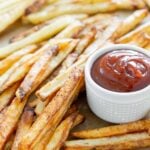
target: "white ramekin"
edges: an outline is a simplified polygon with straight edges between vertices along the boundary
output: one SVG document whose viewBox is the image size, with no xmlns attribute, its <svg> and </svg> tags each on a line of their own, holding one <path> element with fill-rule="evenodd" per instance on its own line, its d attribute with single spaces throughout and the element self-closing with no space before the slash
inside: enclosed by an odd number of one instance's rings
<svg viewBox="0 0 150 150">
<path fill-rule="evenodd" d="M 105 53 L 113 50 L 117 50 L 126 49 L 138 51 L 150 56 L 150 54 L 143 49 L 135 46 L 124 44 L 119 44 L 117 45 L 112 45 L 108 47 L 102 48 L 100 49 L 89 58 L 86 65 L 85 70 L 85 78 L 86 86 L 87 98 L 89 106 L 94 113 L 99 117 L 109 122 L 116 123 L 125 123 L 135 121 L 140 119 L 146 116 L 150 109 L 150 86 L 145 87 L 145 88 L 138 91 L 125 93 L 123 92 L 115 92 L 105 89 L 99 85 L 92 79 L 91 74 L 91 68 L 93 64 L 97 58 Z"/>
</svg>

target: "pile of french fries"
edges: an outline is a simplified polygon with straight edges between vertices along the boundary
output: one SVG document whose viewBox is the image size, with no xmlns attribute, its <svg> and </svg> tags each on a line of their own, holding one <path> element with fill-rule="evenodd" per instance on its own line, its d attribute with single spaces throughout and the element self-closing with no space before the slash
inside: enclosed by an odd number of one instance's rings
<svg viewBox="0 0 150 150">
<path fill-rule="evenodd" d="M 126 150 L 139 148 L 150 147 L 150 121 L 149 119 L 127 124 L 111 126 L 99 129 L 87 130 L 70 133 L 71 130 L 86 119 L 79 111 L 76 102 L 77 97 L 84 88 L 84 67 L 90 55 L 102 47 L 118 43 L 122 43 L 133 44 L 145 48 L 145 50 L 150 50 L 150 21 L 144 21 L 149 16 L 150 0 L 86 0 L 18 0 L 0 0 L 0 19 L 1 21 L 0 32 L 7 32 L 7 28 L 18 20 L 22 22 L 22 26 L 27 23 L 34 24 L 31 28 L 13 36 L 9 39 L 9 43 L 5 46 L 0 48 L 0 140 L 0 150 L 57 150 L 61 149 L 72 150 L 90 150 L 94 149 L 101 150 Z M 122 18 L 115 12 L 125 10 L 131 11 L 130 15 Z M 80 139 L 73 139 L 73 137 L 78 138 Z"/>
</svg>

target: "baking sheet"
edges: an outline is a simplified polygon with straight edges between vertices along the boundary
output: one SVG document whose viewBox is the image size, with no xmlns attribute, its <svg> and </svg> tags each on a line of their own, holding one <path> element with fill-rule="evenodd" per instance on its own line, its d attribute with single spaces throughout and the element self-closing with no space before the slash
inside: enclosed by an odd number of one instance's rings
<svg viewBox="0 0 150 150">
<path fill-rule="evenodd" d="M 73 130 L 77 131 L 85 129 L 92 129 L 96 128 L 105 127 L 111 125 L 112 125 L 112 124 L 105 121 L 99 118 L 91 112 L 91 111 L 88 106 L 86 98 L 86 94 L 87 93 L 83 92 L 79 95 L 77 102 L 79 107 L 80 112 L 84 115 L 86 119 L 85 119 L 84 123 L 83 123 L 75 128 Z M 2 47 L 8 44 L 9 42 L 10 37 L 11 37 L 22 31 L 26 30 L 30 27 L 31 27 L 30 25 L 26 25 L 22 26 L 20 22 L 18 22 L 13 25 L 5 32 L 0 36 L 0 47 Z M 146 118 L 150 118 L 150 113 L 149 113 Z M 143 150 L 150 150 L 150 148 L 146 148 L 148 149 L 140 149 Z M 120 16 L 122 16 L 122 13 L 119 13 Z"/>
</svg>

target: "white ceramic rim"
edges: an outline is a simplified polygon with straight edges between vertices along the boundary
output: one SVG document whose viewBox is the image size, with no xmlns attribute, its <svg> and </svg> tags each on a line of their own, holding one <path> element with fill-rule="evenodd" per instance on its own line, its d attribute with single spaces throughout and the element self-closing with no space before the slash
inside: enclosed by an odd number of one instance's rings
<svg viewBox="0 0 150 150">
<path fill-rule="evenodd" d="M 144 93 L 149 91 L 150 93 L 150 85 L 140 90 L 131 92 L 119 92 L 111 91 L 102 87 L 99 85 L 92 79 L 91 74 L 91 68 L 96 59 L 100 56 L 110 51 L 117 50 L 122 50 L 126 49 L 129 50 L 133 50 L 138 51 L 150 57 L 150 53 L 144 50 L 144 49 L 137 46 L 135 46 L 127 44 L 113 44 L 115 45 L 111 45 L 107 47 L 101 48 L 95 52 L 95 53 L 91 55 L 86 64 L 85 69 L 85 75 L 87 79 L 87 80 L 92 86 L 98 90 L 100 90 L 106 94 L 111 95 L 113 95 L 117 97 L 118 95 L 118 99 L 120 96 L 123 96 L 127 98 L 126 101 L 118 101 L 116 102 L 123 103 L 130 103 L 142 101 L 138 99 L 132 99 L 131 101 L 131 96 L 140 96 L 138 95 L 142 96 Z M 109 101 L 114 102 L 114 100 L 109 99 Z M 128 98 L 128 97 L 130 97 L 129 101 Z"/>
</svg>

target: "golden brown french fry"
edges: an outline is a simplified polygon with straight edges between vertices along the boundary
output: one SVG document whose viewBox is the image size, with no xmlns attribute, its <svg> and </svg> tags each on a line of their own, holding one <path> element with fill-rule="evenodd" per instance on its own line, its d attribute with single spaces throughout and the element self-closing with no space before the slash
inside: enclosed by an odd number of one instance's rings
<svg viewBox="0 0 150 150">
<path fill-rule="evenodd" d="M 72 114 L 63 121 L 60 124 L 56 129 L 53 135 L 50 139 L 45 149 L 46 150 L 55 150 L 60 149 L 65 142 L 73 125 L 74 121 L 77 116 L 77 113 L 74 113 Z"/>
<path fill-rule="evenodd" d="M 20 145 L 20 149 L 22 150 L 30 148 L 32 149 L 37 143 L 42 144 L 38 141 L 44 142 L 40 139 L 44 140 L 42 139 L 46 136 L 50 137 L 50 136 L 53 132 L 57 126 L 72 103 L 74 99 L 78 94 L 83 83 L 83 71 L 79 70 L 81 69 L 74 68 L 76 69 L 73 69 L 67 80 L 67 81 L 64 85 L 49 104 L 47 106 L 42 113 L 33 124 L 28 133 L 23 139 Z M 45 133 L 46 131 L 46 135 Z"/>
<path fill-rule="evenodd" d="M 112 36 L 111 39 L 114 40 L 118 38 L 119 38 L 133 29 L 142 22 L 145 17 L 146 17 L 148 13 L 147 9 L 141 9 L 143 10 L 138 10 L 136 11 L 128 17 L 126 17 L 128 18 L 124 20 L 126 21 L 121 22 L 120 25 L 121 28 L 117 28 L 117 29 Z"/>
<path fill-rule="evenodd" d="M 11 101 L 15 95 L 15 93 L 20 83 L 19 82 L 15 84 L 14 85 L 3 92 L 0 96 L 0 111 L 2 111 Z"/>
<path fill-rule="evenodd" d="M 69 17 L 65 17 L 57 19 L 50 24 L 45 26 L 36 32 L 35 32 L 32 34 L 24 38 L 23 39 L 16 42 L 12 43 L 5 47 L 0 48 L 0 59 L 7 57 L 7 56 L 23 47 L 25 47 L 25 46 L 39 42 L 51 37 L 66 27 L 66 26 L 74 21 L 75 20 Z"/>
<path fill-rule="evenodd" d="M 150 23 L 149 22 L 142 25 L 136 29 L 125 35 L 116 41 L 118 43 L 128 43 L 138 35 L 142 33 L 146 34 L 145 35 L 145 36 L 149 36 L 150 34 Z"/>
<path fill-rule="evenodd" d="M 98 138 L 114 136 L 127 134 L 135 132 L 138 132 L 147 131 L 149 126 L 150 126 L 150 120 L 142 120 L 140 121 L 139 121 L 131 123 L 119 125 L 117 125 L 101 128 L 89 130 L 75 132 L 71 134 L 75 137 L 82 138 Z"/>
<path fill-rule="evenodd" d="M 11 104 L 5 109 L 1 112 L 0 117 L 0 129 L 1 127 L 0 134 L 0 149 L 3 149 L 5 145 L 5 144 L 15 129 L 17 125 L 17 123 L 19 119 L 27 100 L 25 100 L 21 102 L 16 98 L 14 98 Z"/>
<path fill-rule="evenodd" d="M 33 109 L 27 106 L 26 108 L 25 106 L 25 109 L 19 122 L 16 133 L 15 138 L 13 144 L 11 148 L 11 150 L 18 150 L 18 147 L 21 140 L 23 136 L 27 133 L 33 122 L 34 118 L 34 113 Z"/>
<path fill-rule="evenodd" d="M 25 14 L 26 15 L 28 15 L 37 11 L 45 5 L 48 0 L 36 0 L 33 4 L 26 9 Z"/>
<path fill-rule="evenodd" d="M 83 57 L 78 61 L 70 67 L 63 73 L 60 74 L 51 81 L 46 84 L 40 89 L 36 92 L 36 94 L 39 98 L 40 99 L 44 101 L 48 99 L 50 100 L 50 99 L 62 86 L 66 80 L 66 76 L 68 76 L 68 75 L 72 69 L 72 68 L 77 67 L 85 68 L 84 67 L 85 63 L 87 59 L 86 55 L 85 57 Z"/>
<path fill-rule="evenodd" d="M 26 20 L 27 20 L 32 23 L 36 24 L 42 22 L 43 22 L 50 19 L 61 15 L 68 14 L 84 13 L 91 14 L 95 14 L 101 12 L 109 12 L 121 9 L 130 10 L 132 10 L 136 8 L 141 8 L 145 7 L 144 3 L 134 2 L 130 0 L 124 0 L 120 2 L 121 1 L 115 0 L 111 0 L 110 2 L 106 2 L 90 4 L 84 4 L 84 5 L 79 3 L 75 4 L 64 4 L 58 5 L 56 4 L 48 6 L 44 8 L 40 11 L 36 13 L 30 14 L 32 15 L 27 16 Z"/>
<path fill-rule="evenodd" d="M 11 7 L 10 8 L 9 10 L 0 14 L 0 20 L 1 24 L 0 28 L 0 32 L 4 31 L 6 28 L 20 18 L 24 13 L 26 8 L 30 6 L 34 1 L 35 0 L 27 0 L 25 1 L 21 1 L 17 3 Z"/>
<path fill-rule="evenodd" d="M 63 39 L 57 40 L 56 38 L 56 43 L 58 40 L 58 44 L 54 45 L 51 48 L 50 46 L 48 51 L 47 49 L 44 54 L 39 59 L 32 67 L 31 69 L 25 78 L 21 85 L 18 89 L 16 93 L 16 96 L 21 100 L 25 97 L 29 95 L 40 85 L 42 81 L 47 78 L 50 73 L 52 73 L 52 72 L 64 59 L 74 48 L 76 45 L 78 41 L 79 40 L 67 39 Z M 58 54 L 56 53 L 57 51 L 58 53 Z M 53 59 L 50 58 L 54 57 L 53 58 Z"/>
<path fill-rule="evenodd" d="M 150 145 L 150 137 L 148 133 L 146 132 L 139 132 L 141 133 L 136 133 L 128 134 L 120 136 L 104 138 L 95 139 L 79 140 L 69 141 L 65 143 L 65 149 L 68 150 L 94 150 L 92 149 L 101 150 L 129 150 L 133 149 L 149 147 Z"/>
<path fill-rule="evenodd" d="M 4 59 L 0 61 L 0 75 L 1 75 L 9 69 L 7 68 L 9 68 L 16 62 L 25 55 L 31 53 L 32 53 L 39 47 L 36 45 L 29 45 L 31 46 L 26 46 L 28 47 L 23 48 L 19 51 L 16 52 Z"/>
</svg>

